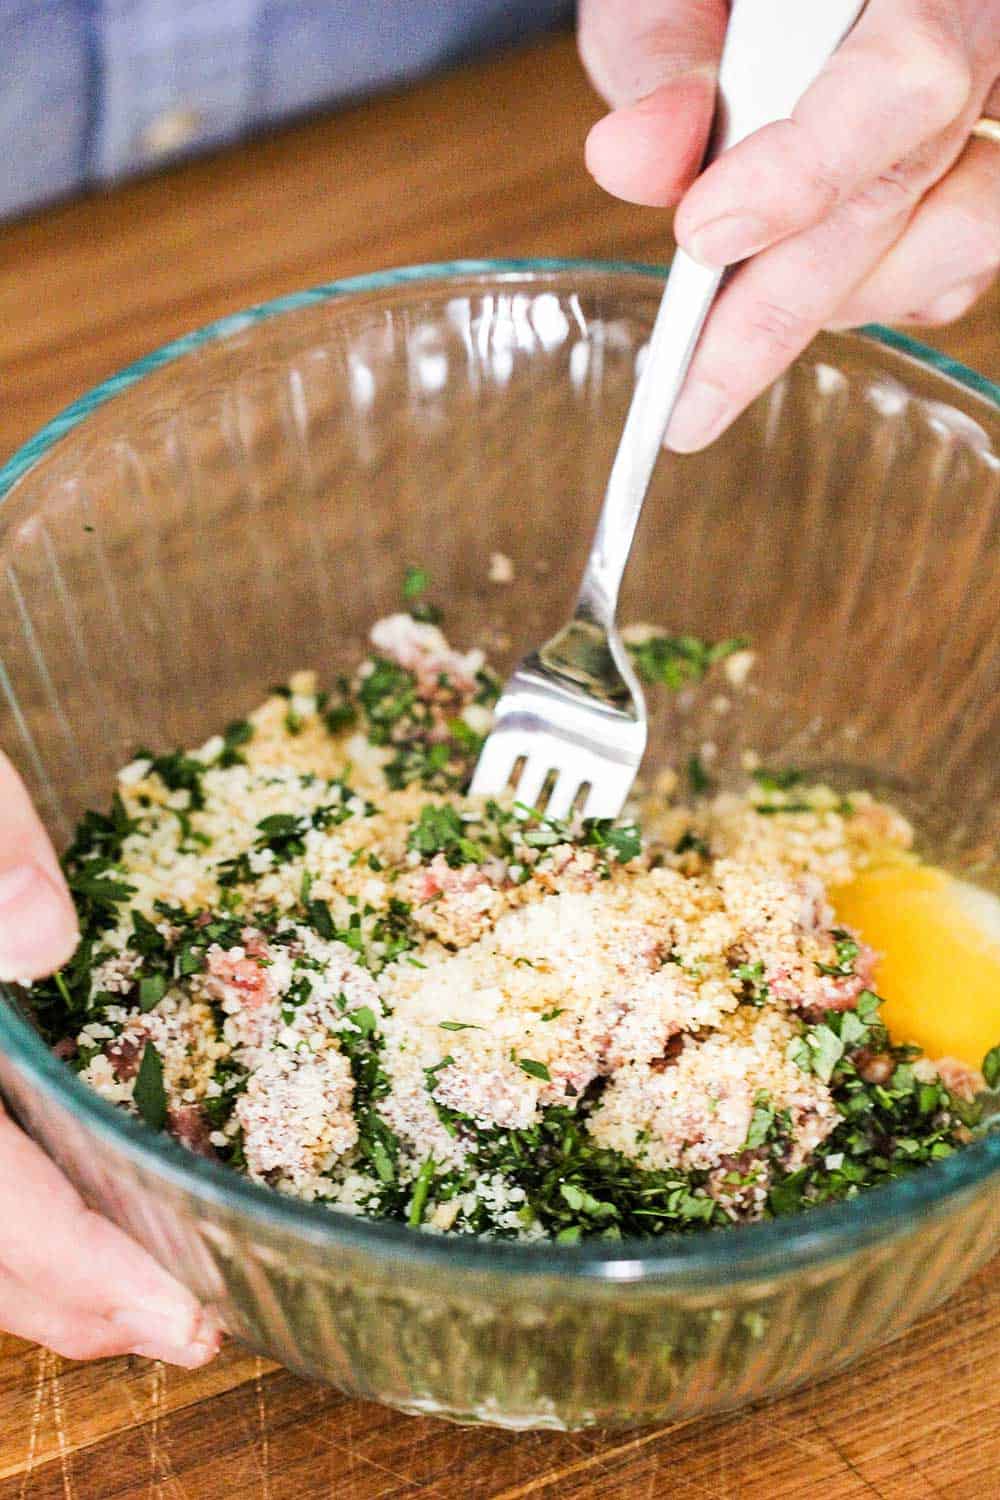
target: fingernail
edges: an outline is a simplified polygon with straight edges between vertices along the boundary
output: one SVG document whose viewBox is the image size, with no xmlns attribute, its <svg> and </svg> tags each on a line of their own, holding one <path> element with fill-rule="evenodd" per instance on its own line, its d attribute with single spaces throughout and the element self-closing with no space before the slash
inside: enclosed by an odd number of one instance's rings
<svg viewBox="0 0 1000 1500">
<path fill-rule="evenodd" d="M 683 237 L 685 248 L 694 259 L 707 266 L 724 267 L 747 258 L 767 244 L 770 238 L 769 225 L 761 218 L 754 215 L 722 215 Z"/>
<path fill-rule="evenodd" d="M 29 862 L 0 870 L 0 980 L 26 983 L 68 958 L 77 937 L 75 919 L 69 899 L 37 864 Z"/>
<path fill-rule="evenodd" d="M 219 1328 L 215 1318 L 204 1309 L 190 1305 L 180 1299 L 153 1304 L 147 1300 L 143 1305 L 120 1309 L 110 1315 L 110 1321 L 133 1341 L 133 1352 L 145 1354 L 150 1357 L 169 1358 L 175 1363 L 177 1352 L 187 1350 L 197 1353 L 218 1346 Z"/>
<path fill-rule="evenodd" d="M 198 1368 L 213 1359 L 218 1352 L 219 1344 L 217 1338 L 214 1342 L 197 1341 L 181 1346 L 157 1343 L 145 1344 L 137 1344 L 130 1350 L 132 1354 L 151 1359 L 161 1360 L 167 1363 L 190 1369 Z"/>
<path fill-rule="evenodd" d="M 962 316 L 969 308 L 979 289 L 979 284 L 973 280 L 953 288 L 933 302 L 915 316 L 917 321 L 932 323 L 945 323 L 953 321 Z"/>
<path fill-rule="evenodd" d="M 694 452 L 708 444 L 723 428 L 730 410 L 729 399 L 719 388 L 704 381 L 694 381 L 683 393 L 670 421 L 666 436 L 666 446 L 678 453 Z"/>
</svg>

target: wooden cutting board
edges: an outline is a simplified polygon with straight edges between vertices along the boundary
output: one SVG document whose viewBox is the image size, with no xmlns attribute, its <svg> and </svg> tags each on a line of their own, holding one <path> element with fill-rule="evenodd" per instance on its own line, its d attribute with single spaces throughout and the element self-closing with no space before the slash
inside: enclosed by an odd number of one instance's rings
<svg viewBox="0 0 1000 1500">
<path fill-rule="evenodd" d="M 988 1500 L 1000 1494 L 1000 1290 L 996 1263 L 912 1334 L 836 1380 L 747 1413 L 626 1434 L 508 1434 L 401 1415 L 301 1380 L 231 1345 L 205 1370 L 192 1374 L 133 1358 L 80 1366 L 0 1335 L 0 1500 L 371 1500 L 394 1497 L 476 1500 L 613 1495 L 624 1500 L 811 1500 L 896 1499 Z M 584 83 L 569 39 L 562 38 L 129 187 L 67 205 L 0 231 L 0 459 L 78 393 L 155 345 L 217 316 L 302 286 L 387 265 L 464 256 L 575 255 L 663 261 L 671 248 L 663 215 L 613 202 L 593 187 L 582 167 L 581 142 L 599 107 Z M 1000 294 L 995 290 L 971 315 L 929 339 L 947 352 L 997 378 L 1000 373 Z"/>
<path fill-rule="evenodd" d="M 512 1434 L 402 1415 L 294 1377 L 230 1344 L 209 1369 L 192 1374 L 133 1357 L 79 1366 L 12 1339 L 0 1343 L 0 1500 L 326 1500 L 416 1500 L 517 1500 L 612 1495 L 623 1500 L 814 1500 L 850 1500 L 867 1495 L 893 1500 L 988 1500 L 999 1493 L 1000 1417 L 996 1354 L 1000 1332 L 1000 1290 L 996 1263 L 919 1329 L 837 1379 L 741 1414 L 626 1433 Z"/>
</svg>

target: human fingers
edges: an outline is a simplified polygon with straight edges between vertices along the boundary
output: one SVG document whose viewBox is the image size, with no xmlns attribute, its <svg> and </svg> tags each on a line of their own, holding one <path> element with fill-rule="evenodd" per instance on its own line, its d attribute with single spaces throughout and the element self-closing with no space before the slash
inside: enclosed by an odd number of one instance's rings
<svg viewBox="0 0 1000 1500">
<path fill-rule="evenodd" d="M 202 1346 L 168 1349 L 158 1342 L 147 1346 L 137 1343 L 133 1334 L 118 1324 L 60 1304 L 0 1272 L 0 1328 L 18 1337 L 43 1346 L 68 1359 L 83 1360 L 107 1358 L 131 1353 L 162 1359 L 185 1368 L 198 1368 L 214 1356 L 215 1347 Z"/>
<path fill-rule="evenodd" d="M 827 326 L 845 328 L 872 321 L 931 324 L 945 323 L 963 315 L 989 286 L 1000 268 L 1000 148 L 992 142 L 972 140 L 955 168 L 925 197 L 903 236 L 838 310 Z"/>
<path fill-rule="evenodd" d="M 0 751 L 0 978 L 11 981 L 32 980 L 50 972 L 68 959 L 78 940 L 76 913 L 62 877 L 54 851 L 20 779 L 8 759 Z"/>
<path fill-rule="evenodd" d="M 704 172 L 683 200 L 675 219 L 677 241 L 700 262 L 720 266 L 734 263 L 816 223 L 864 187 L 888 208 L 914 206 L 930 169 L 933 177 L 948 166 L 947 136 L 965 117 L 986 88 L 984 48 L 965 20 L 960 0 L 872 0 L 853 30 L 787 119 L 771 124 L 730 149 Z M 981 6 L 995 11 L 1000 36 L 1000 0 L 980 0 Z"/>
<path fill-rule="evenodd" d="M 906 214 L 886 216 L 880 203 L 871 206 L 862 194 L 826 217 L 818 226 L 775 245 L 741 266 L 713 307 L 667 431 L 666 444 L 677 452 L 693 452 L 714 440 L 749 402 L 776 379 L 845 302 L 855 286 L 864 281 L 906 227 Z"/>
<path fill-rule="evenodd" d="M 648 206 L 666 206 L 677 202 L 700 169 L 714 112 L 717 69 L 729 10 L 724 0 L 610 0 L 580 0 L 578 34 L 581 57 L 596 88 L 615 108 L 590 131 L 585 148 L 586 165 L 600 185 L 616 196 Z"/>
<path fill-rule="evenodd" d="M 192 1368 L 212 1358 L 220 1342 L 217 1324 L 194 1297 L 119 1229 L 90 1210 L 55 1166 L 6 1114 L 0 1113 L 0 1201 L 18 1208 L 0 1217 L 0 1327 L 37 1341 L 71 1358 L 87 1358 L 129 1352 L 146 1354 Z"/>
</svg>

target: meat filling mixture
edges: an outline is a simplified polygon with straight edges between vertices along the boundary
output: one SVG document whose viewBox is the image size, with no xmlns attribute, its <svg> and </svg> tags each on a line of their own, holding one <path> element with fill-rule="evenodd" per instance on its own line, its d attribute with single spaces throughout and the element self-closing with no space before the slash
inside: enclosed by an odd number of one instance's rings
<svg viewBox="0 0 1000 1500">
<path fill-rule="evenodd" d="M 98 1094 L 186 1145 L 288 1195 L 433 1231 L 561 1241 L 694 1230 L 768 1217 L 841 1198 L 950 1154 L 976 1128 L 985 1083 L 995 1084 L 1000 1052 L 986 1058 L 989 1077 L 890 1040 L 873 983 L 877 958 L 861 932 L 837 923 L 830 893 L 876 863 L 912 860 L 908 823 L 864 792 L 847 798 L 789 773 L 757 772 L 744 792 L 715 793 L 699 765 L 687 800 L 668 774 L 626 820 L 556 820 L 510 801 L 472 801 L 464 794 L 499 688 L 481 652 L 453 649 L 411 575 L 406 610 L 374 625 L 368 659 L 329 692 L 303 671 L 249 716 L 190 753 L 141 753 L 121 771 L 109 814 L 87 813 L 64 860 L 84 934 L 72 963 L 31 992 L 38 1019 L 58 1052 Z M 641 675 L 670 691 L 717 671 L 739 684 L 752 661 L 742 641 L 717 644 L 638 630 L 630 642 Z"/>
</svg>

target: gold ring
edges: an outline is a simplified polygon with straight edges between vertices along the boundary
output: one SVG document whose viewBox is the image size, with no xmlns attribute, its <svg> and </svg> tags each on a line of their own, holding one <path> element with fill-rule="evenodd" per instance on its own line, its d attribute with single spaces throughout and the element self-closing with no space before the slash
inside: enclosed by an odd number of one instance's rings
<svg viewBox="0 0 1000 1500">
<path fill-rule="evenodd" d="M 983 115 L 972 128 L 971 135 L 1000 145 L 1000 120 Z"/>
</svg>

